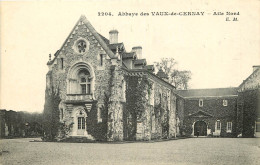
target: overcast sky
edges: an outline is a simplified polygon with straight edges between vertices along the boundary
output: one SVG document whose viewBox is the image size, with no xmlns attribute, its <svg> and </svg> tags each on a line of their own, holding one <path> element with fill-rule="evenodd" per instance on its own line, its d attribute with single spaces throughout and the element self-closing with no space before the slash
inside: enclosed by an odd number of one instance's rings
<svg viewBox="0 0 260 165">
<path fill-rule="evenodd" d="M 59 49 L 66 38 L 81 15 L 84 14 L 98 32 L 108 38 L 108 31 L 116 28 L 119 32 L 119 42 L 124 42 L 127 51 L 131 51 L 132 46 L 143 46 L 143 55 L 150 64 L 164 57 L 175 58 L 178 62 L 178 68 L 192 71 L 192 79 L 190 83 L 191 88 L 207 88 L 236 87 L 252 73 L 252 65 L 260 65 L 260 1 L 256 0 L 246 1 L 241 0 L 233 1 L 219 1 L 212 2 L 208 0 L 193 1 L 172 3 L 163 0 L 143 3 L 143 1 L 115 1 L 117 0 L 103 1 L 100 0 L 96 2 L 64 2 L 60 1 L 44 2 L 35 1 L 33 2 L 9 2 L 1 3 L 1 97 L 0 108 L 19 111 L 42 112 L 44 104 L 45 77 L 48 70 L 47 66 L 48 56 L 49 53 L 53 54 Z M 203 16 L 151 16 L 151 12 L 157 12 L 162 12 L 205 12 Z M 214 11 L 225 12 L 239 12 L 238 21 L 225 21 L 227 16 L 211 16 Z M 118 12 L 133 12 L 137 13 L 146 12 L 150 13 L 150 16 L 118 16 Z M 98 12 L 112 12 L 113 16 L 98 16 Z M 230 15 L 230 20 L 234 17 Z"/>
</svg>

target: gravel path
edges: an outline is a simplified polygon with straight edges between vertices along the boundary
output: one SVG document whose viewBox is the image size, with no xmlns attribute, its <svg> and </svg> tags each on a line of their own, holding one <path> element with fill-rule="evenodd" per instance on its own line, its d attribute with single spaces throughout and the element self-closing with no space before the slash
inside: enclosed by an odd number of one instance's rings
<svg viewBox="0 0 260 165">
<path fill-rule="evenodd" d="M 9 164 L 13 165 L 15 164 L 30 165 L 28 164 L 47 165 L 52 164 L 56 165 L 73 164 L 96 164 L 104 164 L 108 165 L 121 164 L 133 165 L 138 164 L 152 165 L 167 164 L 183 165 L 184 164 L 213 164 L 222 165 L 223 164 L 260 165 L 260 138 L 191 138 L 189 139 L 184 139 L 159 142 L 148 142 L 126 143 L 117 144 L 99 143 L 65 143 L 43 142 L 28 142 L 35 139 L 2 139 L 0 142 L 0 150 L 1 152 L 0 161 L 2 165 Z"/>
</svg>

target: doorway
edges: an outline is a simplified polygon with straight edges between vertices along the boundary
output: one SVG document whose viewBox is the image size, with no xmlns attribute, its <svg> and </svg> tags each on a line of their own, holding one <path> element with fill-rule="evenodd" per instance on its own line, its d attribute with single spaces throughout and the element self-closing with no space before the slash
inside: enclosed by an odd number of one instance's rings
<svg viewBox="0 0 260 165">
<path fill-rule="evenodd" d="M 77 135 L 84 135 L 85 127 L 85 118 L 83 117 L 78 117 L 78 126 Z"/>
<path fill-rule="evenodd" d="M 197 121 L 194 126 L 194 136 L 207 136 L 207 124 L 203 121 Z"/>
</svg>

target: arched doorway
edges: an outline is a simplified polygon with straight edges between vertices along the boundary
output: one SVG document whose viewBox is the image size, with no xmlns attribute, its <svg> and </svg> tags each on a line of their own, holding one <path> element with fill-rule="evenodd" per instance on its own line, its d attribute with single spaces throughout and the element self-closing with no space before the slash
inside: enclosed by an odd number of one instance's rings
<svg viewBox="0 0 260 165">
<path fill-rule="evenodd" d="M 207 124 L 203 121 L 197 121 L 194 126 L 194 136 L 207 136 Z"/>
<path fill-rule="evenodd" d="M 89 133 L 87 133 L 87 128 L 86 121 L 87 115 L 83 107 L 79 106 L 80 107 L 77 107 L 73 110 L 72 115 L 74 124 L 73 125 L 73 129 L 72 136 L 85 136 Z"/>
</svg>

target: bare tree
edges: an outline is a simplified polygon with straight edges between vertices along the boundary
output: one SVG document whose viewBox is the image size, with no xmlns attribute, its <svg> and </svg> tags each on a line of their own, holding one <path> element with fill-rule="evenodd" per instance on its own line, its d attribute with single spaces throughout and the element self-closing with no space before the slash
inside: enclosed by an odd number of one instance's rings
<svg viewBox="0 0 260 165">
<path fill-rule="evenodd" d="M 176 87 L 176 89 L 188 89 L 189 87 L 189 85 L 188 85 L 191 78 L 191 71 L 183 70 L 178 70 L 176 69 L 177 61 L 173 58 L 163 58 L 159 61 L 161 62 L 155 62 L 155 65 L 158 70 L 161 69 L 169 76 L 169 83 L 170 83 Z"/>
</svg>

